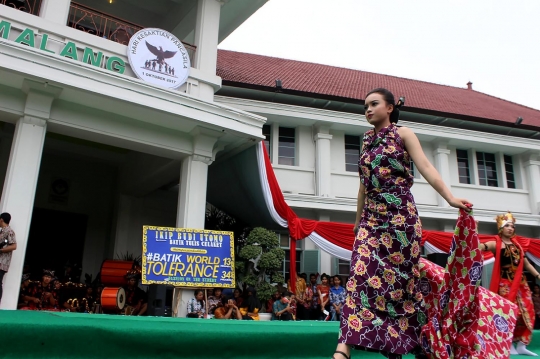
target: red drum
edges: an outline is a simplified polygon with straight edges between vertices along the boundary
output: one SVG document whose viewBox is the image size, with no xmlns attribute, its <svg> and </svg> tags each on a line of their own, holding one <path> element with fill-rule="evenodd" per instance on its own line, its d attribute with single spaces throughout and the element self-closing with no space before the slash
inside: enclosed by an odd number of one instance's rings
<svg viewBox="0 0 540 359">
<path fill-rule="evenodd" d="M 121 310 L 125 307 L 126 299 L 125 290 L 121 287 L 106 287 L 102 290 L 101 297 L 101 306 L 103 310 L 107 310 L 116 311 Z"/>
<path fill-rule="evenodd" d="M 101 281 L 103 285 L 108 286 L 122 286 L 126 284 L 125 276 L 131 269 L 132 271 L 133 263 L 134 262 L 130 261 L 105 260 L 102 265 L 101 270 Z"/>
</svg>

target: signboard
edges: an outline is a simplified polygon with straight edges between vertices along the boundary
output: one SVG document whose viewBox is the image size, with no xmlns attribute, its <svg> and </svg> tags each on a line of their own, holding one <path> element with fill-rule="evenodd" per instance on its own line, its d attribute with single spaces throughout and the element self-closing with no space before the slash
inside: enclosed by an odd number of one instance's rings
<svg viewBox="0 0 540 359">
<path fill-rule="evenodd" d="M 49 34 L 38 30 L 36 31 L 30 28 L 26 28 L 15 38 L 14 42 L 32 47 L 48 53 L 56 54 L 97 67 L 100 67 L 121 74 L 125 73 L 125 63 L 123 59 L 115 56 L 106 56 L 102 51 L 95 52 L 92 48 L 88 47 L 83 48 L 72 41 L 67 41 L 61 44 L 57 39 L 49 41 Z M 11 28 L 11 23 L 0 19 L 0 38 L 8 40 L 10 36 Z M 58 49 L 54 50 L 50 48 L 61 45 Z"/>
<path fill-rule="evenodd" d="M 234 239 L 233 232 L 149 226 L 143 226 L 142 280 L 142 284 L 164 284 L 187 287 L 212 287 L 235 288 L 234 258 Z"/>
<path fill-rule="evenodd" d="M 130 65 L 135 74 L 142 80 L 157 85 L 169 88 L 177 88 L 186 82 L 191 65 L 188 53 L 181 41 L 172 34 L 162 29 L 148 28 L 139 31 L 132 36 L 128 45 L 128 57 Z"/>
</svg>

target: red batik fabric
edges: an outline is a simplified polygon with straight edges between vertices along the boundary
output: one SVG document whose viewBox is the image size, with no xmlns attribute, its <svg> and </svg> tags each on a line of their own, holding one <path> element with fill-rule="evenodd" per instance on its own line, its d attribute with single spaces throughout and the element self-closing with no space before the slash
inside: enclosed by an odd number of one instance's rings
<svg viewBox="0 0 540 359">
<path fill-rule="evenodd" d="M 476 224 L 471 214 L 461 210 L 453 237 L 449 259 L 445 269 L 425 260 L 420 263 L 423 277 L 419 284 L 423 295 L 428 315 L 428 322 L 422 329 L 421 340 L 424 351 L 429 358 L 445 359 L 456 358 L 494 358 L 508 357 L 516 320 L 517 307 L 512 303 L 480 286 L 483 266 L 483 259 L 476 230 Z"/>
</svg>

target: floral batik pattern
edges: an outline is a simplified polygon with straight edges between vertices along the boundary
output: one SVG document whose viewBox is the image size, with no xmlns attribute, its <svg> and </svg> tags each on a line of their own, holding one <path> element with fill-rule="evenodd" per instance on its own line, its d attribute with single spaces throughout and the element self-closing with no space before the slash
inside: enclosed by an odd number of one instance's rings
<svg viewBox="0 0 540 359">
<path fill-rule="evenodd" d="M 421 327 L 426 321 L 422 296 L 418 287 L 420 276 L 419 264 L 420 254 L 421 226 L 413 197 L 410 190 L 413 183 L 413 176 L 410 169 L 410 158 L 400 137 L 396 126 L 392 124 L 375 134 L 373 130 L 366 132 L 363 141 L 363 151 L 358 162 L 361 181 L 366 188 L 366 201 L 352 251 L 350 276 L 346 286 L 347 294 L 341 320 L 339 342 L 362 348 L 376 350 L 388 356 L 397 358 L 418 346 Z"/>
<path fill-rule="evenodd" d="M 471 214 L 461 210 L 452 241 L 451 249 L 446 268 L 444 269 L 426 260 L 421 260 L 421 274 L 420 289 L 423 295 L 428 316 L 428 322 L 422 330 L 421 340 L 423 349 L 428 358 L 449 359 L 453 358 L 466 359 L 487 358 L 491 359 L 508 357 L 517 307 L 510 302 L 480 286 L 483 267 L 483 257 L 480 250 L 475 221 Z"/>
</svg>

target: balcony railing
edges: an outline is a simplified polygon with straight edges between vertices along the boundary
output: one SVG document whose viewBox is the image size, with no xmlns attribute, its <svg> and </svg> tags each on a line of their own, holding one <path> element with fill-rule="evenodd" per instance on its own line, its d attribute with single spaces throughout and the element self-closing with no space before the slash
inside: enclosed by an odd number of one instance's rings
<svg viewBox="0 0 540 359">
<path fill-rule="evenodd" d="M 4 5 L 38 16 L 40 11 L 42 0 L 0 0 L 0 5 Z"/>
<path fill-rule="evenodd" d="M 135 33 L 144 27 L 130 22 L 98 11 L 80 4 L 71 2 L 67 25 L 81 31 L 107 39 L 127 46 L 131 38 Z M 196 50 L 196 46 L 182 42 L 187 51 L 193 64 L 194 55 Z"/>
</svg>

